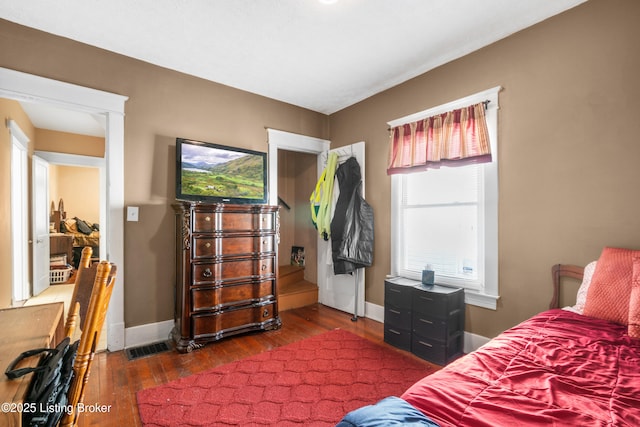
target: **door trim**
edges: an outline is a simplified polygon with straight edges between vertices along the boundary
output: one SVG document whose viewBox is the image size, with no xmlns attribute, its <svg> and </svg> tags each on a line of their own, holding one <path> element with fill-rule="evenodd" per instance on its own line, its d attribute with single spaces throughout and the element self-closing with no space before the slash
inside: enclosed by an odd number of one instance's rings
<svg viewBox="0 0 640 427">
<path fill-rule="evenodd" d="M 28 165 L 28 147 L 29 139 L 19 126 L 14 120 L 7 120 L 7 127 L 10 131 L 11 141 L 11 219 L 11 229 L 12 241 L 11 245 L 12 263 L 12 306 L 18 301 L 23 301 L 31 297 L 31 288 L 29 278 L 29 270 L 28 260 L 29 221 L 24 212 L 28 212 Z M 18 180 L 14 181 L 17 176 Z"/>
</svg>

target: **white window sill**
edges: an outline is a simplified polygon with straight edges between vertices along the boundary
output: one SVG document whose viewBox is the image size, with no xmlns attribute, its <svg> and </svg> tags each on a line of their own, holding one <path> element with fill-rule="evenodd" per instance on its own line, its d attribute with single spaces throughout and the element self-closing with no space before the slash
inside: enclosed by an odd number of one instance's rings
<svg viewBox="0 0 640 427">
<path fill-rule="evenodd" d="M 495 295 L 490 295 L 473 290 L 465 289 L 465 303 L 471 305 L 477 306 L 493 310 L 497 310 L 497 302 L 500 297 Z"/>
</svg>

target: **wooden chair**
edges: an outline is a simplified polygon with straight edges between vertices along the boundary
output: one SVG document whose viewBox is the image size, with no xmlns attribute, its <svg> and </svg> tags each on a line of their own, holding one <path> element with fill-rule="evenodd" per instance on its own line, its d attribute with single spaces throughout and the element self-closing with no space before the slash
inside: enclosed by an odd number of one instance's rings
<svg viewBox="0 0 640 427">
<path fill-rule="evenodd" d="M 62 427 L 77 426 L 78 416 L 77 407 L 83 400 L 85 389 L 89 377 L 91 365 L 106 315 L 113 288 L 115 284 L 116 266 L 106 261 L 101 261 L 97 266 L 97 271 L 91 296 L 86 312 L 86 318 L 83 322 L 83 328 L 73 367 L 74 375 L 68 393 L 68 404 L 72 411 L 65 413 L 60 423 Z"/>
<path fill-rule="evenodd" d="M 83 326 L 92 291 L 94 284 L 97 271 L 97 264 L 91 264 L 92 248 L 87 246 L 83 248 L 80 261 L 77 269 L 74 288 L 65 324 L 65 336 L 72 338 L 76 328 L 80 325 L 80 330 L 83 330 Z"/>
</svg>

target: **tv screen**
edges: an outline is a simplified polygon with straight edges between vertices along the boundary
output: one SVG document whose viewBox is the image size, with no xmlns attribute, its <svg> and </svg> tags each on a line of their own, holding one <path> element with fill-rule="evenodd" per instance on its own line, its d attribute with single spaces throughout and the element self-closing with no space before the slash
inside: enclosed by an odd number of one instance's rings
<svg viewBox="0 0 640 427">
<path fill-rule="evenodd" d="M 268 197 L 267 186 L 266 153 L 239 148 L 180 138 L 176 138 L 176 199 L 181 200 L 188 200 L 206 202 L 229 203 L 246 203 L 263 204 L 267 202 Z"/>
</svg>

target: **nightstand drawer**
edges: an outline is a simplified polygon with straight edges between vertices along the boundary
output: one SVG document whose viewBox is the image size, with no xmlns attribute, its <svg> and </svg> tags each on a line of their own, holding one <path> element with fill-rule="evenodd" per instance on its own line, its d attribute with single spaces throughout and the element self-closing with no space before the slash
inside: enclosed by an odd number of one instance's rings
<svg viewBox="0 0 640 427">
<path fill-rule="evenodd" d="M 436 285 L 427 286 L 420 285 L 413 288 L 412 307 L 412 311 L 425 314 L 430 317 L 435 317 L 444 319 L 451 315 L 454 311 L 459 309 L 464 306 L 464 291 L 459 288 L 452 288 Z"/>
<path fill-rule="evenodd" d="M 412 311 L 426 314 L 432 317 L 445 318 L 448 314 L 447 296 L 442 294 L 428 293 L 416 290 L 412 303 Z"/>
<path fill-rule="evenodd" d="M 411 303 L 413 286 L 404 284 L 394 283 L 390 281 L 385 281 L 385 303 L 399 308 L 403 308 L 410 309 L 412 305 Z"/>
<path fill-rule="evenodd" d="M 412 328 L 413 332 L 424 337 L 428 337 L 435 340 L 442 341 L 446 341 L 453 334 L 459 333 L 463 329 L 464 325 L 461 324 L 462 316 L 456 315 L 452 315 L 445 319 L 440 319 L 414 312 L 412 320 Z"/>
<path fill-rule="evenodd" d="M 452 360 L 462 354 L 463 334 L 458 334 L 452 337 L 447 342 L 441 342 L 423 337 L 414 333 L 412 335 L 411 352 L 421 358 L 440 365 L 444 365 Z"/>
<path fill-rule="evenodd" d="M 393 326 L 402 327 L 409 329 L 411 328 L 412 315 L 411 310 L 407 309 L 400 308 L 392 305 L 387 305 L 385 308 L 385 314 L 384 321 L 385 325 L 388 324 Z"/>
<path fill-rule="evenodd" d="M 392 326 L 385 323 L 384 330 L 384 340 L 385 342 L 403 350 L 411 351 L 411 339 L 412 335 L 410 330 L 403 329 Z"/>
</svg>

